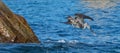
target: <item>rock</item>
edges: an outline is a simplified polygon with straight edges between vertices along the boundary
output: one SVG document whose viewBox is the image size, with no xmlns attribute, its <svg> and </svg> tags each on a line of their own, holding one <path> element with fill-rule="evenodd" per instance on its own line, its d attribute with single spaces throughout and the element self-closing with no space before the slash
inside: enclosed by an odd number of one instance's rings
<svg viewBox="0 0 120 53">
<path fill-rule="evenodd" d="M 97 9 L 104 9 L 116 6 L 118 4 L 115 2 L 118 2 L 118 0 L 98 0 L 100 1 L 96 0 L 82 0 L 82 3 L 89 3 L 84 5 L 87 7 Z"/>
<path fill-rule="evenodd" d="M 39 43 L 40 42 L 37 37 L 36 37 L 34 33 L 27 23 L 25 19 L 21 16 L 13 13 L 4 3 L 0 0 L 0 43 Z"/>
</svg>

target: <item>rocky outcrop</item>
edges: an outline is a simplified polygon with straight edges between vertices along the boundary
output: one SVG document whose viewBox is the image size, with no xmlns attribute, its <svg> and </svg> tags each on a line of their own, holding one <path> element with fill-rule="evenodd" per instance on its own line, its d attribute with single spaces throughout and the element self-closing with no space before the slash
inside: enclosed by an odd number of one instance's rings
<svg viewBox="0 0 120 53">
<path fill-rule="evenodd" d="M 94 8 L 94 9 L 106 9 L 107 8 L 113 7 L 117 5 L 118 0 L 82 0 L 82 3 L 88 3 L 88 4 L 85 4 L 85 6 L 90 8 Z M 120 1 L 120 0 L 119 1 Z"/>
<path fill-rule="evenodd" d="M 36 37 L 34 33 L 29 26 L 23 17 L 19 15 L 15 14 L 12 12 L 11 11 L 7 6 L 6 8 L 6 5 L 0 0 L 0 43 L 39 43 L 40 42 L 37 37 Z"/>
</svg>

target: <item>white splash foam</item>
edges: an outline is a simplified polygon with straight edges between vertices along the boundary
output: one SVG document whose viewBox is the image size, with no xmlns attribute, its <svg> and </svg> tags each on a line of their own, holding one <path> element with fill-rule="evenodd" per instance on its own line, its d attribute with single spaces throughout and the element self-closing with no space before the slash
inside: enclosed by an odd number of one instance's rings
<svg viewBox="0 0 120 53">
<path fill-rule="evenodd" d="M 58 40 L 59 43 L 65 43 L 66 41 L 62 39 L 63 40 Z"/>
</svg>

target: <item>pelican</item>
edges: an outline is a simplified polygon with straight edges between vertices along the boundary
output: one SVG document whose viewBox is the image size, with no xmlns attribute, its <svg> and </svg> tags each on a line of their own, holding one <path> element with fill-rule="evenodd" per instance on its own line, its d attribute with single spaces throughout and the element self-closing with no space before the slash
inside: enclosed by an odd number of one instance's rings
<svg viewBox="0 0 120 53">
<path fill-rule="evenodd" d="M 93 21 L 94 21 L 94 19 L 86 15 L 78 13 L 76 13 L 74 17 L 74 18 L 70 16 L 68 16 L 68 21 L 65 23 L 70 24 L 71 24 L 77 28 L 87 29 L 86 28 L 88 29 L 95 34 L 93 30 L 91 28 L 89 24 L 84 21 L 84 19 L 89 19 Z"/>
<path fill-rule="evenodd" d="M 78 23 L 78 26 L 75 26 L 79 28 L 86 29 L 86 28 L 89 29 L 95 35 L 95 32 L 91 29 L 90 25 L 88 23 L 85 23 L 84 19 L 89 19 L 91 20 L 94 21 L 94 19 L 88 16 L 87 15 L 81 14 L 80 13 L 77 13 L 75 14 L 75 20 Z M 79 26 L 79 27 L 78 26 Z"/>
<path fill-rule="evenodd" d="M 93 21 L 95 20 L 90 17 L 83 14 L 77 13 L 75 15 L 75 21 L 80 25 L 79 28 L 84 28 L 82 29 L 88 28 L 89 30 L 90 26 L 89 27 L 88 23 L 85 23 L 84 19 L 89 19 Z"/>
</svg>

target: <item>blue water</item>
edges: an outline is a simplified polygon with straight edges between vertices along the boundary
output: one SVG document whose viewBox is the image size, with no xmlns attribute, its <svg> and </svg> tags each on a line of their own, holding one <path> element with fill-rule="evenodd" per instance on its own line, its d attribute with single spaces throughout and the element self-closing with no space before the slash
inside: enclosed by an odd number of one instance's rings
<svg viewBox="0 0 120 53">
<path fill-rule="evenodd" d="M 116 6 L 115 4 L 114 6 L 102 9 L 100 7 L 99 9 L 87 7 L 86 6 L 87 3 L 83 3 L 82 0 L 4 0 L 4 2 L 14 13 L 19 14 L 25 17 L 31 28 L 32 28 L 36 35 L 42 43 L 40 44 L 19 44 L 0 44 L 0 53 L 120 53 L 120 19 L 120 4 L 119 2 L 115 2 Z M 96 21 L 94 21 L 84 20 L 87 22 L 91 25 L 92 29 L 96 32 L 96 36 L 93 35 L 90 31 L 86 29 L 84 30 L 78 28 L 72 27 L 74 26 L 64 24 L 63 22 L 67 21 L 66 17 L 69 15 L 73 15 L 72 16 L 76 13 L 82 13 L 91 17 Z"/>
</svg>

